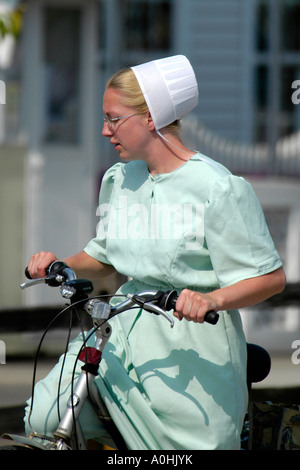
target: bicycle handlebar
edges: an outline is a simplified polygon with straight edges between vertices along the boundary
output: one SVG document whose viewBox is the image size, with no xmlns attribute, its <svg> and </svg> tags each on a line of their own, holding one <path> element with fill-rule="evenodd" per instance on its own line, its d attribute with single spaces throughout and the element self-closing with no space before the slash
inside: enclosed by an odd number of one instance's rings
<svg viewBox="0 0 300 470">
<path fill-rule="evenodd" d="M 22 283 L 20 287 L 23 289 L 27 287 L 41 283 L 45 283 L 53 287 L 56 287 L 60 285 L 65 281 L 70 281 L 76 279 L 76 275 L 74 271 L 62 261 L 55 261 L 49 265 L 49 266 L 46 270 L 46 276 L 42 278 L 32 279 L 27 266 L 25 269 L 25 275 L 31 282 Z"/>
<path fill-rule="evenodd" d="M 73 300 L 81 300 L 85 298 L 92 292 L 93 288 L 92 282 L 85 279 L 77 279 L 74 271 L 61 261 L 55 261 L 46 270 L 47 274 L 45 278 L 32 279 L 26 266 L 25 273 L 26 277 L 30 280 L 21 284 L 22 289 L 38 284 L 43 283 L 54 287 L 61 286 L 61 293 L 64 298 L 68 298 Z M 139 293 L 135 295 L 127 294 L 128 299 L 115 307 L 111 307 L 109 314 L 105 314 L 106 316 L 122 312 L 134 305 L 138 305 L 143 309 L 147 311 L 158 315 L 162 315 L 170 322 L 172 327 L 175 321 L 165 312 L 176 309 L 176 302 L 179 294 L 174 290 L 163 292 L 148 291 Z M 219 316 L 217 312 L 213 311 L 208 311 L 204 317 L 204 321 L 214 325 L 218 322 Z M 109 304 L 99 301 L 96 309 L 100 304 L 107 305 Z M 88 304 L 85 309 L 90 314 Z"/>
</svg>

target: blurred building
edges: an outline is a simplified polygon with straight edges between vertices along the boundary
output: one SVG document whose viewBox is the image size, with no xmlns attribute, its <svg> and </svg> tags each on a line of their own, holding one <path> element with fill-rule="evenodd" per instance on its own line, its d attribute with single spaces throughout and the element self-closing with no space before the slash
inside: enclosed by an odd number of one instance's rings
<svg viewBox="0 0 300 470">
<path fill-rule="evenodd" d="M 200 95 L 199 105 L 194 114 L 185 121 L 184 130 L 187 143 L 225 164 L 235 173 L 245 176 L 254 186 L 265 212 L 274 239 L 284 262 L 289 282 L 297 282 L 300 277 L 300 100 L 300 23 L 300 0 L 291 0 L 27 0 L 21 36 L 10 52 L 10 60 L 2 64 L 0 75 L 6 86 L 6 105 L 0 105 L 0 166 L 1 223 L 0 260 L 1 275 L 0 304 L 4 306 L 44 304 L 57 301 L 53 291 L 39 287 L 22 294 L 17 283 L 23 279 L 23 269 L 32 253 L 42 250 L 52 251 L 62 257 L 80 250 L 95 233 L 97 198 L 102 173 L 118 159 L 102 136 L 102 96 L 106 79 L 119 68 L 172 54 L 185 53 L 193 65 L 198 79 Z M 280 331 L 299 331 L 299 314 L 275 316 L 276 328 Z M 268 325 L 273 327 L 273 318 Z"/>
</svg>

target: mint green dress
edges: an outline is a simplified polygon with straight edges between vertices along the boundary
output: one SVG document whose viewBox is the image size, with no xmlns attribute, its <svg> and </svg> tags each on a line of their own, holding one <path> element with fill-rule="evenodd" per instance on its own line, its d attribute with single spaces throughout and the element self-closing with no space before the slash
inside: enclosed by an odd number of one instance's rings
<svg viewBox="0 0 300 470">
<path fill-rule="evenodd" d="M 134 293 L 145 290 L 175 289 L 179 292 L 185 288 L 205 292 L 230 285 L 244 279 L 262 275 L 279 268 L 282 264 L 267 228 L 261 207 L 251 187 L 243 178 L 234 176 L 224 167 L 198 153 L 172 173 L 150 176 L 145 162 L 118 163 L 106 172 L 101 186 L 99 212 L 101 216 L 96 237 L 87 244 L 85 252 L 102 262 L 110 264 L 130 279 L 120 289 L 118 293 Z M 97 379 L 97 385 L 112 416 L 130 449 L 239 449 L 241 429 L 248 402 L 246 382 L 246 347 L 240 316 L 237 310 L 219 312 L 220 318 L 216 326 L 176 320 L 173 330 L 165 319 L 136 308 L 110 320 L 113 330 L 100 367 L 101 378 Z M 97 437 L 101 440 L 101 428 L 95 421 L 87 406 L 82 421 L 87 437 Z M 44 397 L 50 395 L 57 372 L 53 371 L 38 387 L 43 387 Z M 79 338 L 71 344 L 68 361 L 77 353 L 80 342 Z M 48 415 L 46 433 L 52 430 L 55 420 Z M 36 415 L 32 418 L 36 425 L 41 418 Z M 117 297 L 114 302 L 124 300 Z"/>
</svg>

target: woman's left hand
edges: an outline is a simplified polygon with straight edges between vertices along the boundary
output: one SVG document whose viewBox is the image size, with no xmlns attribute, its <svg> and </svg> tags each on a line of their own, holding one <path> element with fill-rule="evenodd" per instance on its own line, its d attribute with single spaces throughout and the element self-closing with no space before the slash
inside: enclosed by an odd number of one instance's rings
<svg viewBox="0 0 300 470">
<path fill-rule="evenodd" d="M 174 311 L 174 316 L 180 320 L 184 318 L 188 321 L 192 321 L 198 323 L 204 323 L 204 318 L 207 312 L 212 310 L 217 311 L 218 308 L 216 303 L 210 295 L 206 294 L 200 293 L 186 289 L 184 289 L 179 296 L 176 303 L 176 311 Z"/>
</svg>

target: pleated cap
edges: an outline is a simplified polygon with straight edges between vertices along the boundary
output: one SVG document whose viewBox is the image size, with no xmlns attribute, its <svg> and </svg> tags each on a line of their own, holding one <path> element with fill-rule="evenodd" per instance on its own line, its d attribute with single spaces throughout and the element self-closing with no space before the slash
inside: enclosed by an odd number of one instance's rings
<svg viewBox="0 0 300 470">
<path fill-rule="evenodd" d="M 156 60 L 132 67 L 142 91 L 155 125 L 155 129 L 160 129 L 183 117 L 198 105 L 198 87 L 194 71 L 188 59 L 182 55 L 177 55 L 166 58 Z"/>
</svg>

